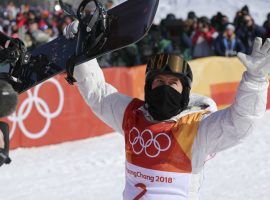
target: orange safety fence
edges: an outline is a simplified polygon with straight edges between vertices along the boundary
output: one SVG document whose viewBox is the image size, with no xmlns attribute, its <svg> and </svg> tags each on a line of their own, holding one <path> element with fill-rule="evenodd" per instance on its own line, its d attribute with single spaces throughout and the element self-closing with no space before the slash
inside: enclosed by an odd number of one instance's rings
<svg viewBox="0 0 270 200">
<path fill-rule="evenodd" d="M 102 135 L 114 131 L 102 122 L 93 114 L 80 95 L 78 89 L 74 86 L 68 85 L 64 79 L 64 75 L 60 75 L 51 79 L 20 95 L 20 102 L 14 114 L 5 119 L 10 125 L 11 148 L 40 146 L 87 138 Z M 232 103 L 244 68 L 237 58 L 209 57 L 210 58 L 197 59 L 190 62 L 194 75 L 194 79 L 192 92 L 199 93 L 213 98 L 217 103 L 220 108 L 227 106 Z M 103 69 L 106 81 L 116 87 L 120 92 L 133 97 L 137 97 L 143 100 L 144 92 L 145 66 L 131 67 L 133 68 L 119 67 Z M 270 108 L 269 102 L 267 107 Z"/>
</svg>

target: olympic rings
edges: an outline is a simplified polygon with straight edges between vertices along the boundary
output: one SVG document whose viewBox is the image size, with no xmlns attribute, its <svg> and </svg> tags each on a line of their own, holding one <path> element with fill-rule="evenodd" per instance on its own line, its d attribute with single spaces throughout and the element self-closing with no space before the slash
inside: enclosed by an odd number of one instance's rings
<svg viewBox="0 0 270 200">
<path fill-rule="evenodd" d="M 139 131 L 136 127 L 134 127 L 130 130 L 129 135 L 129 142 L 132 148 L 133 152 L 137 155 L 141 154 L 143 151 L 148 157 L 153 158 L 157 157 L 160 153 L 166 151 L 170 148 L 171 144 L 171 140 L 169 136 L 165 133 L 161 133 L 157 134 L 154 138 L 152 131 L 148 129 L 144 130 L 141 134 Z M 162 148 L 159 142 L 158 143 L 158 138 L 162 138 L 163 140 L 167 140 L 168 142 L 167 146 L 166 146 Z M 155 154 L 150 154 L 147 149 L 153 144 L 154 146 L 157 151 Z M 137 150 L 133 147 L 136 145 L 140 145 L 141 149 Z M 132 133 L 135 133 L 135 138 L 132 139 L 131 137 Z M 151 137 L 148 139 L 147 140 L 147 135 Z"/>
<path fill-rule="evenodd" d="M 25 136 L 31 139 L 38 139 L 44 136 L 47 132 L 48 131 L 51 124 L 52 119 L 53 119 L 59 116 L 62 111 L 64 104 L 64 92 L 60 84 L 56 79 L 52 78 L 42 83 L 35 87 L 33 92 L 32 93 L 29 89 L 27 92 L 28 98 L 23 101 L 17 111 L 7 118 L 12 122 L 13 122 L 10 132 L 10 139 L 13 136 L 17 126 L 17 123 L 22 132 Z M 58 92 L 59 96 L 59 101 L 57 109 L 53 112 L 50 110 L 49 106 L 46 102 L 45 100 L 40 97 L 39 96 L 39 92 L 43 84 L 47 83 L 49 82 L 53 84 L 54 84 Z M 25 126 L 24 122 L 28 117 L 30 114 L 32 110 L 33 106 L 35 106 L 39 114 L 46 119 L 46 121 L 44 127 L 39 131 L 35 133 L 29 131 Z"/>
</svg>

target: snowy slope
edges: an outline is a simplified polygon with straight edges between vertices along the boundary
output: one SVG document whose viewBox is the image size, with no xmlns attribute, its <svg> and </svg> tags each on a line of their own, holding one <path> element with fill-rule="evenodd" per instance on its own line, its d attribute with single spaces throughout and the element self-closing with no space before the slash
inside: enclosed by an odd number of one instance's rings
<svg viewBox="0 0 270 200">
<path fill-rule="evenodd" d="M 12 151 L 11 156 L 14 159 L 11 165 L 0 168 L 0 200 L 46 200 L 50 199 L 55 200 L 121 200 L 122 192 L 124 185 L 124 148 L 123 137 L 118 134 L 112 134 L 101 137 L 51 146 L 34 149 L 20 149 Z M 254 134 L 245 140 L 241 145 L 220 153 L 206 164 L 204 172 L 205 176 L 203 188 L 201 188 L 202 200 L 269 200 L 270 194 L 270 126 L 270 111 L 268 111 L 265 116 L 260 122 Z"/>
<path fill-rule="evenodd" d="M 261 25 L 265 21 L 267 13 L 270 13 L 270 0 L 160 0 L 158 11 L 156 16 L 155 23 L 159 23 L 162 18 L 165 18 L 168 13 L 172 13 L 177 16 L 185 19 L 189 11 L 195 11 L 198 16 L 206 16 L 211 17 L 219 11 L 227 15 L 232 22 L 236 12 L 241 9 L 244 5 L 248 5 L 251 13 L 257 23 Z M 118 3 L 123 2 L 123 0 L 114 0 Z"/>
<path fill-rule="evenodd" d="M 111 134 L 101 137 L 40 148 L 24 149 L 18 149 L 11 152 L 11 157 L 13 161 L 11 165 L 0 168 L 0 200 L 46 200 L 50 199 L 55 200 L 121 200 L 122 192 L 124 185 L 124 145 L 122 136 L 118 134 Z M 265 117 L 260 122 L 255 133 L 245 140 L 243 144 L 221 153 L 207 163 L 204 172 L 205 176 L 203 188 L 201 188 L 202 200 L 238 200 L 242 199 L 249 200 L 270 200 L 270 111 L 268 111 Z M 157 14 L 156 21 L 164 17 L 170 12 L 174 13 L 179 17 L 185 17 L 188 11 L 193 10 L 199 15 L 204 15 L 211 16 L 221 10 L 226 13 L 232 20 L 236 11 L 246 4 L 250 6 L 250 9 L 257 23 L 261 24 L 265 20 L 266 13 L 270 12 L 270 0 L 164 0 L 160 0 L 159 10 Z"/>
</svg>

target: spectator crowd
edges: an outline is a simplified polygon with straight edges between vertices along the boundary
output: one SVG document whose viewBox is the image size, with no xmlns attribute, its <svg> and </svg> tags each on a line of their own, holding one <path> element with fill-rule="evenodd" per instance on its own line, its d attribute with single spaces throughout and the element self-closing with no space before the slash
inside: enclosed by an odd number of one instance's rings
<svg viewBox="0 0 270 200">
<path fill-rule="evenodd" d="M 245 6 L 236 13 L 234 20 L 230 22 L 227 16 L 220 12 L 211 18 L 203 16 L 197 16 L 195 12 L 189 12 L 185 20 L 176 18 L 174 14 L 168 14 L 166 18 L 162 20 L 160 24 L 152 26 L 147 36 L 137 43 L 117 51 L 105 55 L 99 58 L 100 65 L 104 67 L 117 66 L 131 66 L 145 64 L 150 56 L 153 54 L 161 52 L 182 54 L 187 60 L 210 56 L 224 56 L 228 57 L 235 56 L 237 52 L 251 53 L 252 46 L 254 39 L 258 36 L 264 39 L 270 36 L 270 12 L 266 17 L 265 22 L 261 25 L 256 24 L 249 11 L 249 7 Z M 12 1 L 5 5 L 0 5 L 0 30 L 6 34 L 13 37 L 22 39 L 29 50 L 54 39 L 63 33 L 63 28 L 74 20 L 69 16 L 65 15 L 61 9 L 44 9 L 44 7 L 38 6 L 33 7 L 27 4 L 16 6 Z M 113 0 L 107 0 L 106 7 L 108 8 L 112 7 Z"/>
</svg>

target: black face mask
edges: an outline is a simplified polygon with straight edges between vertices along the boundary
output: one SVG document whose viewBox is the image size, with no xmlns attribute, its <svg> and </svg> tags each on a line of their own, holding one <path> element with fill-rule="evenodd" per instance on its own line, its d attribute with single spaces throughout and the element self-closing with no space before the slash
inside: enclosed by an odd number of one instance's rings
<svg viewBox="0 0 270 200">
<path fill-rule="evenodd" d="M 156 120 L 162 121 L 163 120 L 169 119 L 174 116 L 181 112 L 184 109 L 183 104 L 183 95 L 171 87 L 167 85 L 163 85 L 151 90 L 145 94 L 145 102 L 146 102 L 148 106 L 148 110 L 152 117 Z"/>
</svg>

